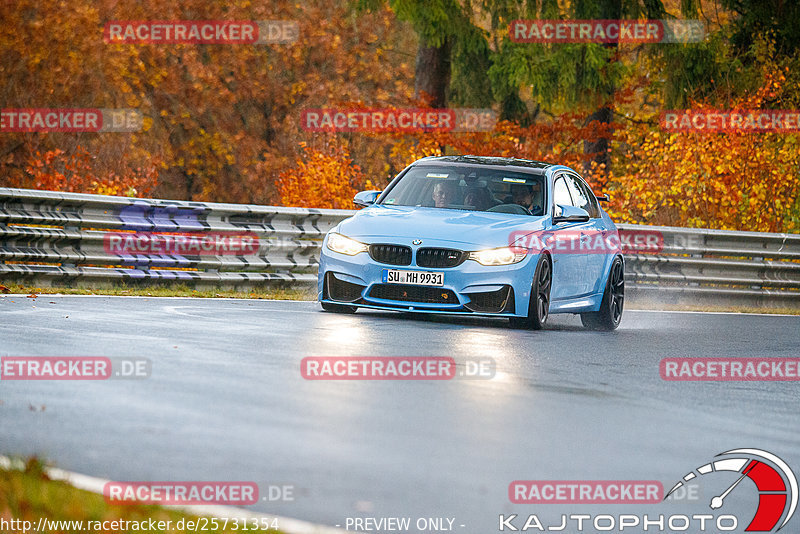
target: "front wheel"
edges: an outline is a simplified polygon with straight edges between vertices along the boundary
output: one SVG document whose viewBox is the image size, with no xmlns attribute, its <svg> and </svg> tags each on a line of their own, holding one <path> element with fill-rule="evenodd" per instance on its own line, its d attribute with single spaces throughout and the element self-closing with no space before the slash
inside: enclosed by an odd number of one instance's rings
<svg viewBox="0 0 800 534">
<path fill-rule="evenodd" d="M 618 255 L 613 261 L 600 307 L 599 311 L 595 312 L 581 313 L 581 319 L 582 323 L 585 327 L 596 330 L 612 331 L 618 327 L 622 317 L 624 301 L 624 265 L 622 260 Z"/>
<path fill-rule="evenodd" d="M 356 312 L 357 308 L 356 306 L 343 305 L 324 302 L 320 303 L 324 311 L 330 312 L 339 313 L 351 314 Z"/>
<path fill-rule="evenodd" d="M 552 269 L 550 259 L 546 254 L 542 254 L 536 268 L 532 285 L 528 312 L 528 316 L 524 318 L 515 317 L 509 319 L 513 327 L 520 327 L 531 328 L 535 330 L 539 330 L 543 328 L 549 315 L 550 293 L 552 282 Z"/>
</svg>

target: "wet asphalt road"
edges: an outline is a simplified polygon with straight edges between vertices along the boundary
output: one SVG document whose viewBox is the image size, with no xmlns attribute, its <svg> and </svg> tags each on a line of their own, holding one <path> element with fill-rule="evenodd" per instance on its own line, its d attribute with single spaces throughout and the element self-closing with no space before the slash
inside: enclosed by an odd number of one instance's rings
<svg viewBox="0 0 800 534">
<path fill-rule="evenodd" d="M 57 297 L 44 295 L 35 300 L 16 296 L 0 296 L 0 356 L 81 356 L 146 357 L 152 361 L 152 377 L 135 381 L 0 381 L 0 454 L 43 456 L 62 468 L 112 480 L 252 480 L 265 492 L 268 485 L 293 485 L 294 501 L 261 502 L 252 509 L 332 525 L 344 525 L 347 517 L 450 517 L 455 532 L 497 532 L 499 514 L 538 514 L 558 525 L 560 512 L 601 511 L 593 506 L 513 505 L 507 489 L 512 480 L 661 480 L 666 487 L 719 452 L 744 446 L 772 451 L 800 471 L 799 382 L 666 382 L 659 377 L 659 361 L 666 357 L 800 357 L 800 317 L 626 311 L 620 330 L 612 333 L 585 332 L 574 316 L 554 316 L 545 332 L 512 330 L 501 320 L 415 318 L 392 313 L 360 311 L 350 316 L 322 313 L 315 302 L 93 297 Z M 498 371 L 492 380 L 411 381 L 308 381 L 299 374 L 302 357 L 343 355 L 493 357 Z M 726 505 L 731 511 L 753 516 L 747 487 Z M 707 502 L 685 505 L 708 511 Z M 658 507 L 634 505 L 641 512 Z"/>
</svg>

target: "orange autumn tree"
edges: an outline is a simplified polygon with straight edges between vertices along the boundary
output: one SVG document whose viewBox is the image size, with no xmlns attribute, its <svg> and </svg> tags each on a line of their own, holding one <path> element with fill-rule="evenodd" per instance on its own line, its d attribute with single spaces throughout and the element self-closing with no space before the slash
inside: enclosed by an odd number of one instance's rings
<svg viewBox="0 0 800 534">
<path fill-rule="evenodd" d="M 628 129 L 623 140 L 629 147 L 625 154 L 626 159 L 613 174 L 612 214 L 620 221 L 660 225 L 760 231 L 767 232 L 797 231 L 800 227 L 797 221 L 787 216 L 798 197 L 798 175 L 800 171 L 800 144 L 796 135 L 789 136 L 773 133 L 709 133 L 697 132 L 672 134 L 652 130 Z"/>
<path fill-rule="evenodd" d="M 205 201 L 275 204 L 279 198 L 274 183 L 282 171 L 290 169 L 301 151 L 297 145 L 307 137 L 300 124 L 301 110 L 359 100 L 378 107 L 405 102 L 413 92 L 413 63 L 404 52 L 414 48 L 413 36 L 386 6 L 356 16 L 348 0 L 328 2 L 193 0 L 178 2 L 141 2 L 137 0 L 98 0 L 94 2 L 62 2 L 58 0 L 17 0 L 3 4 L 0 31 L 0 63 L 3 108 L 133 108 L 144 116 L 143 131 L 131 133 L 1 133 L 0 138 L 0 187 L 37 187 L 25 169 L 37 155 L 60 150 L 69 156 L 80 144 L 91 156 L 95 173 L 115 172 L 123 176 L 158 159 L 158 184 L 151 194 L 155 197 Z M 297 42 L 284 44 L 150 44 L 106 43 L 103 39 L 103 25 L 110 21 L 155 20 L 282 20 L 298 22 Z M 348 149 L 370 175 L 377 175 L 384 147 L 379 142 L 364 145 L 350 144 Z"/>
<path fill-rule="evenodd" d="M 612 195 L 612 215 L 621 221 L 647 224 L 772 232 L 797 232 L 800 228 L 800 221 L 796 215 L 800 200 L 800 139 L 797 133 L 775 132 L 669 132 L 646 125 L 634 125 L 626 129 L 619 138 L 616 149 L 619 153 L 610 183 L 615 191 Z M 758 59 L 761 66 L 760 87 L 751 93 L 733 100 L 727 109 L 749 110 L 792 108 L 798 87 L 786 82 L 790 69 L 776 61 L 774 51 L 769 42 L 762 42 L 758 51 Z M 693 109 L 713 111 L 714 107 L 696 102 Z"/>
<path fill-rule="evenodd" d="M 366 185 L 360 166 L 354 164 L 346 147 L 332 140 L 319 149 L 300 143 L 304 154 L 296 160 L 296 166 L 281 173 L 275 184 L 282 204 L 288 206 L 342 209 L 350 209 L 354 207 L 352 200 L 359 189 Z"/>
<path fill-rule="evenodd" d="M 60 3 L 54 0 L 21 0 L 3 6 L 4 24 L 0 25 L 0 63 L 3 67 L 3 108 L 117 108 L 140 107 L 130 98 L 130 90 L 120 82 L 122 70 L 116 56 L 97 34 L 97 28 L 103 28 L 96 3 Z M 145 117 L 142 131 L 134 133 L 48 132 L 3 132 L 0 136 L 0 186 L 137 196 L 150 195 L 157 184 L 160 140 L 151 137 L 152 120 Z"/>
<path fill-rule="evenodd" d="M 100 171 L 93 166 L 94 160 L 83 147 L 79 146 L 69 155 L 59 148 L 42 153 L 38 151 L 28 159 L 25 167 L 26 179 L 21 185 L 38 189 L 72 192 L 81 192 L 119 196 L 146 196 L 151 192 L 157 181 L 157 162 L 152 162 L 144 168 L 140 167 L 134 169 L 122 168 L 120 174 L 112 170 Z"/>
</svg>

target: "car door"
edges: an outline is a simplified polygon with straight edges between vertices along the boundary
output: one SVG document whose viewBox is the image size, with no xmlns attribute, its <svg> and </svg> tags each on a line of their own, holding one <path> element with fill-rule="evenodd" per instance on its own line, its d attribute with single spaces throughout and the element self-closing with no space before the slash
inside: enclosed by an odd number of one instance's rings
<svg viewBox="0 0 800 534">
<path fill-rule="evenodd" d="M 568 172 L 565 177 L 572 198 L 575 205 L 587 211 L 591 218 L 587 223 L 583 224 L 580 230 L 581 251 L 579 253 L 584 256 L 584 270 L 581 277 L 581 294 L 592 294 L 603 290 L 603 275 L 609 252 L 605 244 L 604 233 L 605 227 L 596 198 L 586 183 L 577 175 Z"/>
<path fill-rule="evenodd" d="M 573 250 L 576 237 L 580 235 L 581 229 L 587 223 L 577 223 L 561 222 L 552 226 L 553 237 L 550 249 L 552 253 L 553 265 L 553 286 L 551 292 L 551 300 L 570 299 L 584 294 L 584 273 L 586 266 L 586 255 L 577 253 Z M 551 218 L 560 215 L 559 205 L 575 205 L 570 192 L 565 173 L 560 173 L 554 178 L 553 195 L 553 201 L 551 207 Z"/>
</svg>

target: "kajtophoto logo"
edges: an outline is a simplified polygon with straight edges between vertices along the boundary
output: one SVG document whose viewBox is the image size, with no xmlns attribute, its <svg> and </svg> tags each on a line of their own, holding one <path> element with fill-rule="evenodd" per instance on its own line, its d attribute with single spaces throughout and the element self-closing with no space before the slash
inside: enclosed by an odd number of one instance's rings
<svg viewBox="0 0 800 534">
<path fill-rule="evenodd" d="M 509 501 L 516 504 L 620 504 L 675 503 L 692 508 L 692 513 L 594 513 L 577 513 L 563 514 L 554 522 L 543 519 L 542 514 L 529 514 L 524 518 L 515 514 L 499 514 L 498 531 L 563 531 L 568 527 L 576 532 L 595 531 L 692 532 L 739 532 L 740 520 L 749 520 L 743 532 L 778 532 L 785 526 L 795 513 L 798 502 L 798 483 L 795 475 L 786 462 L 772 453 L 760 449 L 740 448 L 717 454 L 713 460 L 687 473 L 661 499 L 662 485 L 656 481 L 515 481 L 508 488 Z M 710 497 L 708 505 L 712 513 L 696 509 L 705 499 L 684 498 L 690 494 L 697 496 L 702 486 Z M 754 506 L 756 510 L 751 519 L 749 510 Z M 750 483 L 742 484 L 748 478 Z"/>
<path fill-rule="evenodd" d="M 777 532 L 785 526 L 796 511 L 798 500 L 798 483 L 795 475 L 786 462 L 774 454 L 760 449 L 742 448 L 718 454 L 715 458 L 724 457 L 703 465 L 686 474 L 667 494 L 665 498 L 680 488 L 688 481 L 705 476 L 712 476 L 717 473 L 740 473 L 739 477 L 724 491 L 710 500 L 709 507 L 714 510 L 722 508 L 728 495 L 735 490 L 746 477 L 755 484 L 758 494 L 758 505 L 755 514 L 745 530 L 749 532 Z"/>
</svg>

